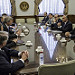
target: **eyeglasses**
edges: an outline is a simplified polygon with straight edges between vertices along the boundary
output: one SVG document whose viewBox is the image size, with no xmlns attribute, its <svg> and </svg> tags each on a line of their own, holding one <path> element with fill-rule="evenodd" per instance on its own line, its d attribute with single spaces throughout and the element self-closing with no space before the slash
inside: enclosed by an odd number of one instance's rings
<svg viewBox="0 0 75 75">
<path fill-rule="evenodd" d="M 58 17 L 53 17 L 56 18 Z"/>
<path fill-rule="evenodd" d="M 66 18 L 61 18 L 64 19 Z"/>
</svg>

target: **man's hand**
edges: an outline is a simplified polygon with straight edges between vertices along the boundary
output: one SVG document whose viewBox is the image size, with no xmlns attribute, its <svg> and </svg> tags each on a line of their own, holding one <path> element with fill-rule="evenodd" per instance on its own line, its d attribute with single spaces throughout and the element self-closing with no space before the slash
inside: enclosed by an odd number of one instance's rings
<svg viewBox="0 0 75 75">
<path fill-rule="evenodd" d="M 19 36 L 21 33 L 21 31 L 19 30 L 15 33 Z"/>
<path fill-rule="evenodd" d="M 44 24 L 47 25 L 47 23 Z"/>
<path fill-rule="evenodd" d="M 21 59 L 25 61 L 28 57 L 29 55 L 28 51 L 27 50 L 22 52 L 21 53 Z"/>
<path fill-rule="evenodd" d="M 58 24 L 57 22 L 58 27 L 62 26 L 61 25 L 60 21 Z"/>
<path fill-rule="evenodd" d="M 17 40 L 18 39 L 13 39 L 12 42 L 13 40 L 16 44 Z"/>
</svg>

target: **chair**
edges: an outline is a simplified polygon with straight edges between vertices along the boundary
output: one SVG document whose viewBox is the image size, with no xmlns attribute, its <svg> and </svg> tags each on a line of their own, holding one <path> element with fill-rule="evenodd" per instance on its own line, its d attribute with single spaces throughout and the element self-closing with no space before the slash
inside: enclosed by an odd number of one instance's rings
<svg viewBox="0 0 75 75">
<path fill-rule="evenodd" d="M 38 70 L 38 75 L 74 75 L 75 71 L 75 60 L 71 60 L 73 61 L 69 61 L 65 63 L 58 63 L 51 65 L 52 64 L 48 65 L 41 65 Z"/>
<path fill-rule="evenodd" d="M 75 24 L 72 24 L 72 28 L 74 29 L 75 28 Z"/>
</svg>

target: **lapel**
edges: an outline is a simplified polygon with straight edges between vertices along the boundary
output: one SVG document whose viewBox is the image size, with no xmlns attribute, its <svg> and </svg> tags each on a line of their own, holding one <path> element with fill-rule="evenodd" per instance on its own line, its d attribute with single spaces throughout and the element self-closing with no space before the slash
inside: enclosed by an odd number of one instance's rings
<svg viewBox="0 0 75 75">
<path fill-rule="evenodd" d="M 5 51 L 4 50 L 0 50 L 0 55 L 1 55 L 5 58 L 6 58 L 7 61 L 9 61 L 9 59 Z"/>
<path fill-rule="evenodd" d="M 8 32 L 8 29 L 6 25 L 4 23 L 4 27 L 7 32 Z"/>
<path fill-rule="evenodd" d="M 68 21 L 67 21 L 64 27 L 68 26 Z"/>
</svg>

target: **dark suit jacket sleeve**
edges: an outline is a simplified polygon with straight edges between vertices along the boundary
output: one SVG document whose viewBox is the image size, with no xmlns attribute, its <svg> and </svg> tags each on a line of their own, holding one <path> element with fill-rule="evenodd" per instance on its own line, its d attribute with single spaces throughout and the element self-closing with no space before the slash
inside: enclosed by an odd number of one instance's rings
<svg viewBox="0 0 75 75">
<path fill-rule="evenodd" d="M 7 48 L 8 47 L 4 47 L 1 49 L 5 51 L 7 55 L 11 57 L 11 56 L 14 57 L 18 57 L 18 55 L 19 51 Z"/>
<path fill-rule="evenodd" d="M 75 27 L 70 33 L 75 35 Z"/>
<path fill-rule="evenodd" d="M 64 32 L 68 32 L 69 30 L 69 33 L 72 29 L 72 24 L 70 22 L 65 28 L 63 27 L 59 30 L 62 30 Z"/>
<path fill-rule="evenodd" d="M 11 48 L 16 46 L 16 44 L 13 40 L 12 42 L 6 44 L 7 49 L 8 48 Z"/>
<path fill-rule="evenodd" d="M 12 63 L 9 63 L 4 57 L 0 55 L 0 62 L 1 60 L 0 65 L 0 72 L 7 73 L 11 73 L 15 72 L 20 69 L 24 67 L 24 63 L 20 60 L 16 62 Z"/>
<path fill-rule="evenodd" d="M 42 21 L 45 21 L 45 23 L 48 21 L 49 17 L 47 16 L 45 20 L 45 16 Z"/>
<path fill-rule="evenodd" d="M 16 34 L 9 34 L 9 39 L 13 39 L 18 37 L 17 36 Z"/>
</svg>

